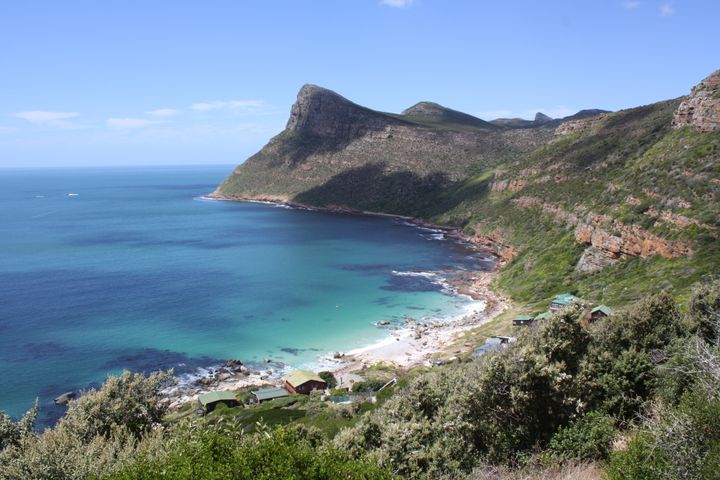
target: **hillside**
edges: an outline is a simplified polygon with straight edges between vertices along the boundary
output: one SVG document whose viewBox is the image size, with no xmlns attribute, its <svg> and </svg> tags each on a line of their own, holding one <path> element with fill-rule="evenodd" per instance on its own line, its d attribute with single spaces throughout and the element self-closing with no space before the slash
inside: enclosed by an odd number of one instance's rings
<svg viewBox="0 0 720 480">
<path fill-rule="evenodd" d="M 536 303 L 559 291 L 570 290 L 592 300 L 624 304 L 650 291 L 671 287 L 682 297 L 688 285 L 717 270 L 719 263 L 720 208 L 717 189 L 720 182 L 719 71 L 694 88 L 690 96 L 615 112 L 588 110 L 558 121 L 540 116 L 531 129 L 488 122 L 424 101 L 399 114 L 380 113 L 357 105 L 329 90 L 307 85 L 300 90 L 286 129 L 240 166 L 213 194 L 219 198 L 286 201 L 321 207 L 344 208 L 416 216 L 435 223 L 463 228 L 466 234 L 509 259 L 498 284 L 520 302 Z"/>
</svg>

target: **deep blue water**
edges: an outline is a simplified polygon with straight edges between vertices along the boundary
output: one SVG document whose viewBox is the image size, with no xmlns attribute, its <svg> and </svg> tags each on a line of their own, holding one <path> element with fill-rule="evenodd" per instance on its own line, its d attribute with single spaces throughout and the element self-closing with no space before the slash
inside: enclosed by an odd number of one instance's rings
<svg viewBox="0 0 720 480">
<path fill-rule="evenodd" d="M 0 409 L 18 417 L 40 397 L 44 422 L 51 422 L 60 412 L 50 401 L 59 393 L 100 383 L 107 375 L 127 369 L 146 372 L 173 366 L 178 374 L 230 358 L 259 363 L 266 356 L 293 366 L 311 366 L 321 354 L 363 346 L 388 334 L 371 323 L 379 320 L 446 316 L 466 306 L 466 300 L 448 295 L 429 279 L 392 273 L 481 267 L 483 262 L 461 245 L 451 241 L 439 241 L 430 232 L 408 226 L 395 219 L 294 210 L 259 204 L 203 201 L 198 197 L 211 191 L 230 172 L 230 167 L 167 167 L 163 168 L 0 170 Z"/>
</svg>

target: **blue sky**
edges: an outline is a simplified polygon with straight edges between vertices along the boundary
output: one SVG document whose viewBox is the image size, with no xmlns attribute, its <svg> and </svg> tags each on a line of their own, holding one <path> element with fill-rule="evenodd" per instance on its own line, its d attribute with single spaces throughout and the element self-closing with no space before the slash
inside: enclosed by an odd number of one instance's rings
<svg viewBox="0 0 720 480">
<path fill-rule="evenodd" d="M 381 110 L 397 112 L 421 100 L 429 100 L 488 119 L 500 116 L 530 117 L 537 111 L 560 117 L 584 108 L 621 109 L 679 96 L 720 66 L 719 2 L 715 0 L 562 1 L 398 0 L 118 1 L 21 1 L 0 3 L 0 167 L 165 164 L 236 164 L 244 160 L 283 128 L 298 90 L 305 82 L 328 87 L 358 103 Z"/>
</svg>

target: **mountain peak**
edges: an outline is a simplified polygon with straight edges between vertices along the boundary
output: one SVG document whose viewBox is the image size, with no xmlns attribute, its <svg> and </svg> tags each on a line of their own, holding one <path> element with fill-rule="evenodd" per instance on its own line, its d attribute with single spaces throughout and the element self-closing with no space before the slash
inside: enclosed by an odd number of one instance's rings
<svg viewBox="0 0 720 480">
<path fill-rule="evenodd" d="M 451 109 L 434 102 L 422 101 L 401 112 L 402 116 L 433 122 L 455 124 L 483 128 L 495 128 L 495 126 L 483 120 L 468 114 Z"/>
<path fill-rule="evenodd" d="M 540 123 L 544 123 L 549 122 L 553 120 L 553 118 L 548 116 L 541 112 L 537 112 L 534 118 L 534 122 L 539 124 Z"/>
</svg>

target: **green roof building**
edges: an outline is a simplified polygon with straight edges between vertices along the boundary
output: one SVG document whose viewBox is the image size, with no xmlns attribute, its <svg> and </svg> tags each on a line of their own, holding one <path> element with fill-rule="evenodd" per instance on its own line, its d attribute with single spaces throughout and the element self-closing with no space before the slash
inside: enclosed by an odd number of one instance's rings
<svg viewBox="0 0 720 480">
<path fill-rule="evenodd" d="M 594 320 L 605 317 L 608 317 L 612 315 L 612 311 L 609 306 L 603 305 L 599 305 L 591 310 L 590 315 L 591 319 Z"/>
<path fill-rule="evenodd" d="M 257 403 L 261 403 L 265 401 L 269 401 L 278 398 L 287 397 L 289 394 L 287 390 L 279 387 L 269 388 L 261 389 L 251 392 L 252 397 L 254 398 Z"/>
<path fill-rule="evenodd" d="M 198 403 L 201 410 L 205 413 L 210 413 L 220 404 L 225 404 L 230 408 L 238 406 L 239 403 L 234 393 L 227 391 L 215 391 L 200 395 L 198 398 Z"/>
<path fill-rule="evenodd" d="M 550 305 L 550 311 L 553 312 L 560 310 L 575 301 L 579 301 L 580 299 L 574 295 L 565 293 L 555 296 Z"/>
</svg>

